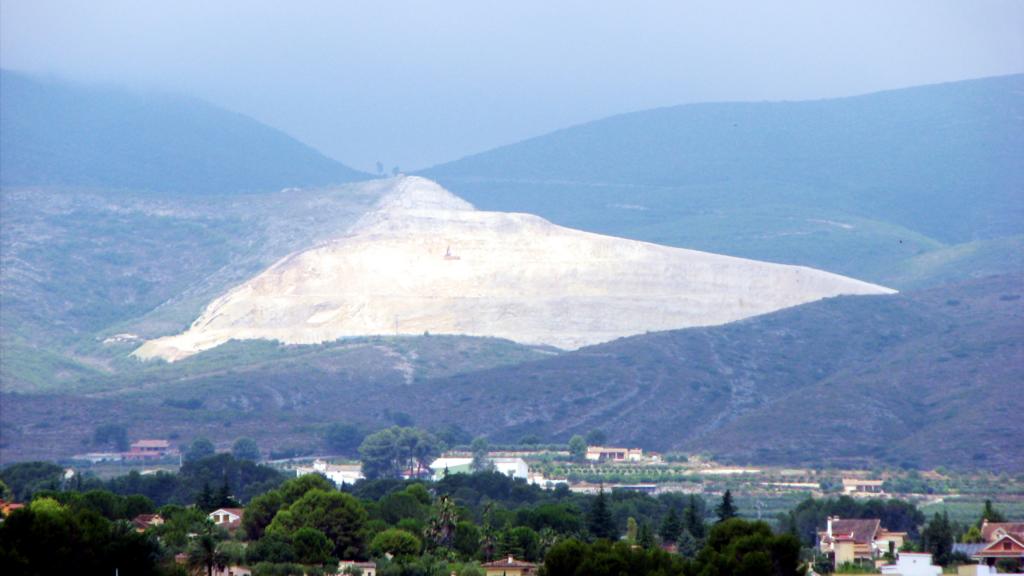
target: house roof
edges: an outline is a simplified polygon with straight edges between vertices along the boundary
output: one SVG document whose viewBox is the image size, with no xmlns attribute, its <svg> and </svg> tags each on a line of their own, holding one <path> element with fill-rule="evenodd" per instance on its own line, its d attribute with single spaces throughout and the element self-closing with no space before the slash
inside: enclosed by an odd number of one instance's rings
<svg viewBox="0 0 1024 576">
<path fill-rule="evenodd" d="M 170 446 L 169 441 L 165 440 L 155 439 L 143 439 L 132 443 L 131 446 L 134 447 L 167 448 Z"/>
<path fill-rule="evenodd" d="M 1014 558 L 1024 558 L 1024 544 L 1017 538 L 1009 534 L 1004 534 L 993 541 L 988 543 L 984 549 L 975 553 L 972 557 L 979 558 L 997 558 L 1001 557 Z M 1007 543 L 1006 547 L 1002 543 Z"/>
<path fill-rule="evenodd" d="M 241 517 L 244 513 L 244 508 L 220 508 L 210 513 L 210 515 L 220 512 L 226 512 L 233 515 Z"/>
<path fill-rule="evenodd" d="M 992 542 L 1001 538 L 1002 534 L 1008 534 L 1013 535 L 1017 541 L 1024 540 L 1024 522 L 1007 522 L 993 523 L 984 521 L 981 528 L 982 537 L 985 542 Z"/>
<path fill-rule="evenodd" d="M 140 514 L 133 518 L 131 522 L 137 528 L 144 529 L 155 523 L 159 524 L 163 522 L 163 518 L 158 514 Z"/>
<path fill-rule="evenodd" d="M 507 558 L 486 563 L 480 565 L 484 568 L 537 568 L 536 564 L 521 560 L 516 559 L 509 555 Z"/>
<path fill-rule="evenodd" d="M 880 519 L 875 518 L 871 519 L 832 519 L 832 528 L 833 540 L 842 536 L 851 537 L 856 544 L 867 544 L 873 542 L 880 529 Z M 824 542 L 829 542 L 827 532 L 818 532 Z"/>
</svg>

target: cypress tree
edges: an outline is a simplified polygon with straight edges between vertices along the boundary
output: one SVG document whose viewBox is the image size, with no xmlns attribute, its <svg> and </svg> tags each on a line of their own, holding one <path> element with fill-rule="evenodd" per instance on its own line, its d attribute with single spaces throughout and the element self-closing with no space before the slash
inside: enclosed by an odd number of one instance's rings
<svg viewBox="0 0 1024 576">
<path fill-rule="evenodd" d="M 618 535 L 607 499 L 602 487 L 591 508 L 588 526 L 593 538 L 602 539 L 616 540 Z"/>
<path fill-rule="evenodd" d="M 722 522 L 729 519 L 737 517 L 737 510 L 733 502 L 731 491 L 727 489 L 723 495 L 722 501 L 716 509 L 716 513 L 718 517 L 718 522 Z"/>
</svg>

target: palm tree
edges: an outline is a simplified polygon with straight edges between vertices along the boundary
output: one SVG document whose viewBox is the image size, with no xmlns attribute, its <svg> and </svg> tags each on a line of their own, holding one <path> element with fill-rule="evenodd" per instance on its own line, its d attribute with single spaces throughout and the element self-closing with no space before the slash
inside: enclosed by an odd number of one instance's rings
<svg viewBox="0 0 1024 576">
<path fill-rule="evenodd" d="M 208 576 L 213 576 L 213 570 L 223 571 L 227 566 L 227 557 L 219 548 L 219 541 L 212 522 L 206 521 L 203 532 L 193 543 L 188 554 L 188 565 L 194 574 L 201 574 L 204 568 Z"/>
</svg>

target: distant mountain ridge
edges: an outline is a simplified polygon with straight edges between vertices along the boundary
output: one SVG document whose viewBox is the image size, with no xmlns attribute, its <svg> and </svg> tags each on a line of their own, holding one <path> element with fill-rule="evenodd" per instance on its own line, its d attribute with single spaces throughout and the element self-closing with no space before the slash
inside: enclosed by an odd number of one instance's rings
<svg viewBox="0 0 1024 576">
<path fill-rule="evenodd" d="M 287 135 L 243 115 L 230 112 L 198 100 L 174 95 L 136 92 L 112 87 L 86 86 L 69 82 L 43 79 L 3 69 L 0 74 L 0 183 L 4 186 L 67 186 L 197 194 L 272 191 L 287 187 L 320 186 L 365 179 L 371 177 L 327 157 Z"/>
<path fill-rule="evenodd" d="M 550 133 L 425 170 L 425 174 L 483 209 L 534 212 L 559 224 L 609 234 L 751 258 L 808 265 L 901 288 L 930 283 L 928 278 L 903 278 L 898 273 L 903 263 L 954 245 L 1024 235 L 1024 93 L 1024 75 L 1012 75 L 818 101 L 694 104 L 623 114 Z M 984 246 L 979 271 L 962 261 L 965 276 L 999 273 L 984 259 L 990 252 L 1009 253 L 1000 245 Z"/>
</svg>

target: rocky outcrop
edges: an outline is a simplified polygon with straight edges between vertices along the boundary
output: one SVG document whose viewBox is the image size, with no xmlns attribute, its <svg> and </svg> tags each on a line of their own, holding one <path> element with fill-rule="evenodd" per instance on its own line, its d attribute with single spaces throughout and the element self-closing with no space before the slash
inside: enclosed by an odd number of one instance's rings
<svg viewBox="0 0 1024 576">
<path fill-rule="evenodd" d="M 766 263 L 606 236 L 560 227 L 534 215 L 479 211 L 426 178 L 404 177 L 344 235 L 328 243 L 287 256 L 262 273 L 213 301 L 185 333 L 147 341 L 134 355 L 175 361 L 234 339 L 268 339 L 297 344 L 311 344 L 352 336 L 383 335 L 457 334 L 500 337 L 528 344 L 544 344 L 571 349 L 648 331 L 721 324 L 828 297 L 846 294 L 887 294 L 893 290 L 811 268 Z"/>
</svg>

